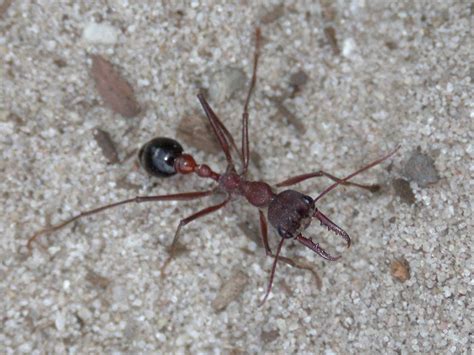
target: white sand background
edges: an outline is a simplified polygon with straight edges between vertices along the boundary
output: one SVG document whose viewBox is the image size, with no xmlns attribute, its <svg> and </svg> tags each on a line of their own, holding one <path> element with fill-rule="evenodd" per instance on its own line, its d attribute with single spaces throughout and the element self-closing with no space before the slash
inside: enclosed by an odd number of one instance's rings
<svg viewBox="0 0 474 355">
<path fill-rule="evenodd" d="M 250 2 L 231 4 L 164 2 L 71 2 L 14 0 L 0 19 L 0 150 L 1 154 L 0 205 L 0 353 L 261 353 L 372 354 L 419 353 L 468 354 L 473 341 L 472 212 L 473 133 L 472 3 L 465 1 L 292 1 L 277 9 L 278 1 Z M 30 256 L 25 246 L 28 237 L 49 223 L 56 223 L 82 210 L 139 194 L 159 194 L 207 189 L 213 183 L 189 175 L 162 180 L 149 178 L 128 155 L 153 136 L 175 137 L 180 119 L 201 112 L 196 96 L 199 89 L 216 86 L 214 73 L 230 67 L 242 70 L 250 78 L 254 28 L 260 23 L 263 39 L 257 87 L 250 108 L 250 148 L 261 155 L 261 163 L 251 168 L 253 178 L 276 182 L 294 174 L 322 169 L 342 177 L 401 143 L 402 148 L 393 159 L 363 174 L 357 181 L 384 185 L 378 195 L 351 188 L 339 188 L 320 201 L 319 208 L 352 235 L 353 245 L 348 251 L 338 238 L 314 222 L 307 234 L 342 259 L 329 263 L 295 242 L 286 242 L 284 254 L 311 265 L 323 281 L 319 290 L 312 273 L 279 263 L 273 292 L 263 308 L 257 306 L 265 291 L 272 262 L 258 242 L 258 212 L 241 200 L 184 228 L 182 239 L 188 250 L 170 264 L 168 277 L 162 281 L 159 272 L 179 219 L 217 200 L 125 206 L 84 220 L 40 240 Z M 124 118 L 104 106 L 90 75 L 91 54 L 100 54 L 112 62 L 133 86 L 144 113 L 134 118 Z M 393 180 L 404 177 L 404 167 L 416 148 L 433 159 L 440 180 L 424 188 L 411 180 L 416 202 L 407 204 L 393 189 Z M 285 105 L 307 128 L 303 133 L 285 120 L 269 98 L 288 93 L 291 74 L 304 71 L 309 80 Z M 232 98 L 210 102 L 239 142 L 240 117 L 246 90 L 238 90 Z M 220 287 L 239 271 L 248 277 L 244 290 L 223 311 L 217 312 L 212 306 Z M 121 163 L 109 165 L 94 137 L 94 128 L 106 129 L 116 143 Z M 206 153 L 182 142 L 189 153 L 221 172 L 225 167 L 224 155 Z M 391 274 L 390 263 L 403 256 L 411 269 L 411 278 L 401 283 Z M 331 182 L 319 177 L 296 188 L 314 197 Z M 336 53 L 323 29 L 333 27 L 341 53 Z M 279 238 L 270 231 L 271 246 L 275 246 Z"/>
</svg>

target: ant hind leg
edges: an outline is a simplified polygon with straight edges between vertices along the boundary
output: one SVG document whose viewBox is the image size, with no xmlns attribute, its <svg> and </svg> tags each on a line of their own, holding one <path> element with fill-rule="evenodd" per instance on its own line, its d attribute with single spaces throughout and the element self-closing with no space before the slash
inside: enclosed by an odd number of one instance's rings
<svg viewBox="0 0 474 355">
<path fill-rule="evenodd" d="M 60 223 L 40 230 L 28 239 L 27 244 L 28 249 L 32 250 L 32 243 L 36 241 L 40 236 L 49 234 L 59 230 L 76 221 L 85 217 L 97 214 L 106 210 L 114 208 L 122 205 L 134 203 L 139 203 L 161 201 L 185 201 L 192 200 L 209 196 L 214 193 L 213 189 L 208 191 L 196 192 L 189 192 L 166 195 L 140 196 L 136 196 L 136 197 L 119 201 L 93 209 L 87 211 L 83 211 L 76 215 Z"/>
</svg>

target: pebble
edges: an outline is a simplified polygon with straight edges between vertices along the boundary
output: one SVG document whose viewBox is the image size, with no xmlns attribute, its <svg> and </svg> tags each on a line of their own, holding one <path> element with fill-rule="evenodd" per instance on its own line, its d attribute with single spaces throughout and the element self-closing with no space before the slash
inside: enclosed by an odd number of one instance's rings
<svg viewBox="0 0 474 355">
<path fill-rule="evenodd" d="M 425 187 L 429 185 L 433 184 L 439 181 L 439 176 L 434 164 L 434 160 L 426 154 L 422 153 L 420 148 L 418 147 L 412 154 L 404 168 L 405 175 L 409 178 L 410 181 L 414 181 L 421 187 Z"/>
<path fill-rule="evenodd" d="M 83 33 L 83 39 L 87 42 L 93 44 L 114 44 L 117 42 L 118 36 L 119 31 L 114 27 L 108 24 L 102 23 L 99 24 L 92 22 L 87 24 L 84 28 Z"/>
</svg>

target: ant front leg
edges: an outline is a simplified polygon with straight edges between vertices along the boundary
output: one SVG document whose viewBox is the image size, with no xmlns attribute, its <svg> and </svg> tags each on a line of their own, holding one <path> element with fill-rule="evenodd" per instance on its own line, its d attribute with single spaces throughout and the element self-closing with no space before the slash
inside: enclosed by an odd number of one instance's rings
<svg viewBox="0 0 474 355">
<path fill-rule="evenodd" d="M 250 155 L 248 133 L 248 121 L 249 117 L 248 108 L 249 102 L 256 83 L 257 73 L 257 69 L 259 56 L 260 42 L 261 35 L 260 28 L 257 27 L 255 37 L 255 49 L 253 67 L 252 77 L 244 106 L 242 117 L 242 152 L 243 162 L 242 175 L 245 176 L 247 172 L 249 163 Z"/>
<path fill-rule="evenodd" d="M 277 260 L 283 262 L 290 266 L 300 269 L 306 270 L 312 273 L 316 282 L 318 288 L 320 289 L 322 286 L 322 282 L 317 272 L 313 269 L 312 265 L 307 262 L 296 261 L 290 258 L 279 255 Z M 263 244 L 266 252 L 266 255 L 275 259 L 276 255 L 272 251 L 269 245 L 268 240 L 268 226 L 266 218 L 263 212 L 259 209 L 260 224 L 262 244 Z"/>
<path fill-rule="evenodd" d="M 275 253 L 274 255 L 269 245 L 268 238 L 268 226 L 266 218 L 263 212 L 259 209 L 260 223 L 261 237 L 262 243 L 265 249 L 266 255 L 270 257 L 275 258 Z M 297 268 L 309 270 L 312 272 L 315 272 L 311 268 L 290 258 L 283 256 L 279 256 L 278 259 L 283 262 L 293 267 L 297 267 Z"/>
<path fill-rule="evenodd" d="M 230 200 L 230 195 L 222 203 L 208 207 L 195 213 L 188 217 L 181 220 L 176 231 L 171 245 L 169 248 L 169 255 L 161 268 L 161 276 L 164 277 L 165 275 L 165 271 L 171 260 L 175 257 L 177 249 L 178 242 L 180 235 L 181 228 L 193 221 L 199 218 L 203 217 L 216 211 L 220 209 L 226 205 Z"/>
<path fill-rule="evenodd" d="M 361 188 L 366 189 L 372 192 L 377 192 L 380 188 L 379 184 L 365 185 L 356 183 L 342 180 L 324 171 L 320 170 L 321 171 L 294 176 L 276 184 L 275 187 L 285 187 L 290 186 L 309 179 L 316 177 L 320 177 L 324 176 L 340 184 L 353 186 Z"/>
</svg>

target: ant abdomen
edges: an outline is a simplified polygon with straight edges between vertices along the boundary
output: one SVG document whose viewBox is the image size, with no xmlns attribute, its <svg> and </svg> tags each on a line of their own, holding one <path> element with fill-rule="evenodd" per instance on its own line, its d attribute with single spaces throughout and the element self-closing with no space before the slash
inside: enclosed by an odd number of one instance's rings
<svg viewBox="0 0 474 355">
<path fill-rule="evenodd" d="M 176 140 L 164 137 L 159 137 L 151 140 L 142 146 L 139 152 L 139 160 L 141 165 L 149 175 L 160 177 L 168 177 L 176 174 L 177 172 L 175 166 L 175 160 L 183 154 L 183 148 Z"/>
<path fill-rule="evenodd" d="M 274 197 L 268 208 L 268 219 L 270 223 L 278 232 L 281 237 L 287 239 L 294 237 L 309 225 L 314 209 L 314 202 L 312 198 L 299 192 L 292 190 L 285 190 Z"/>
</svg>

